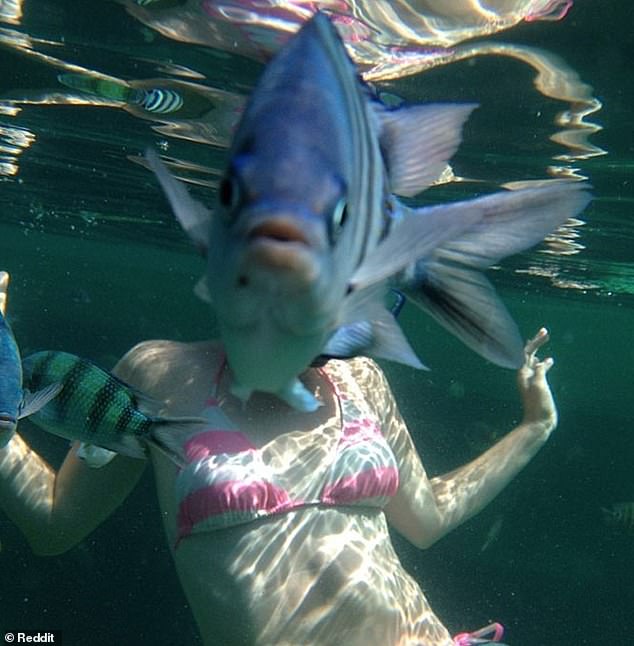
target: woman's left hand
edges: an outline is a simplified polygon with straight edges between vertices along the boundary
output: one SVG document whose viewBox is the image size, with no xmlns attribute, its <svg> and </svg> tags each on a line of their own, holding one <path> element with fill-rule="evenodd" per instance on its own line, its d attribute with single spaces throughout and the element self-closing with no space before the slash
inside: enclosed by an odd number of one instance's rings
<svg viewBox="0 0 634 646">
<path fill-rule="evenodd" d="M 546 378 L 547 373 L 554 363 L 552 357 L 541 360 L 536 356 L 537 351 L 549 340 L 549 334 L 545 328 L 541 328 L 535 337 L 528 341 L 525 347 L 525 361 L 518 373 L 518 385 L 523 404 L 524 414 L 523 424 L 539 424 L 548 435 L 557 426 L 557 411 L 549 385 Z"/>
</svg>

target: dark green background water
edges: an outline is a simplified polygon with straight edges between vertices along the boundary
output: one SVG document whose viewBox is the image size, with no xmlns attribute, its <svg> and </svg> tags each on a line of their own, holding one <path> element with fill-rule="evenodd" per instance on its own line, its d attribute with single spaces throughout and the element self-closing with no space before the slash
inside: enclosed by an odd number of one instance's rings
<svg viewBox="0 0 634 646">
<path fill-rule="evenodd" d="M 623 2 L 579 2 L 564 22 L 521 25 L 498 40 L 542 46 L 564 57 L 604 104 L 591 120 L 604 128 L 590 139 L 609 153 L 571 164 L 591 180 L 596 198 L 585 214 L 578 241 L 586 248 L 576 255 L 556 258 L 561 275 L 593 289 L 564 289 L 545 279 L 513 271 L 533 265 L 546 267 L 553 258 L 534 252 L 509 261 L 492 276 L 526 337 L 547 324 L 553 338 L 548 350 L 557 360 L 550 376 L 560 411 L 560 427 L 537 458 L 489 508 L 427 552 L 419 552 L 395 537 L 400 555 L 428 594 L 436 611 L 454 631 L 498 620 L 507 625 L 507 641 L 515 646 L 627 644 L 634 627 L 634 531 L 606 527 L 600 509 L 618 501 L 634 501 L 632 402 L 634 252 L 632 168 L 634 164 L 631 71 L 633 11 Z M 62 349 L 92 358 L 108 368 L 133 344 L 146 338 L 201 339 L 213 333 L 210 316 L 190 291 L 203 267 L 173 222 L 150 174 L 127 159 L 160 139 L 151 124 L 118 109 L 45 105 L 25 107 L 17 116 L 0 116 L 0 127 L 28 128 L 37 139 L 19 158 L 19 175 L 0 177 L 0 267 L 11 272 L 10 317 L 23 354 L 40 349 Z M 150 471 L 120 511 L 76 548 L 59 558 L 33 557 L 18 531 L 0 514 L 0 629 L 64 629 L 66 645 L 154 644 L 158 646 L 199 642 L 166 549 Z M 483 450 L 490 438 L 511 428 L 520 412 L 512 374 L 484 363 L 420 314 L 407 308 L 403 320 L 414 346 L 433 371 L 424 374 L 385 366 L 430 474 L 451 469 Z M 437 69 L 383 87 L 409 98 L 477 99 L 482 103 L 455 163 L 461 175 L 499 180 L 540 177 L 549 157 L 562 151 L 548 140 L 554 125 L 532 118 L 538 109 L 553 116 L 562 106 L 532 90 L 532 73 L 515 60 L 489 58 Z M 113 2 L 25 1 L 23 24 L 13 30 L 66 44 L 39 48 L 58 57 L 127 79 L 157 76 L 147 57 L 166 59 L 203 71 L 217 87 L 245 92 L 260 68 L 253 62 L 208 53 L 199 47 L 154 38 Z M 0 49 L 0 98 L 11 99 L 58 89 L 55 69 L 8 46 Z M 185 141 L 171 141 L 169 154 L 220 168 L 224 155 Z M 23 424 L 27 438 L 55 464 L 65 452 L 66 444 Z M 462 185 L 457 189 L 439 189 L 426 200 L 474 193 L 478 186 Z M 496 538 L 482 550 L 493 525 L 500 527 Z"/>
</svg>

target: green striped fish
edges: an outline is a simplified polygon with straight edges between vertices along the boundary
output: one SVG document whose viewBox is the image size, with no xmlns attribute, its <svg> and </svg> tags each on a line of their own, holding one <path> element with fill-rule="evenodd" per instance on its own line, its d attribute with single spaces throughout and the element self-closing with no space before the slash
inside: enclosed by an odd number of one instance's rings
<svg viewBox="0 0 634 646">
<path fill-rule="evenodd" d="M 192 417 L 176 418 L 162 417 L 155 415 L 162 404 L 149 398 L 90 361 L 69 353 L 54 351 L 44 351 L 27 356 L 22 363 L 24 387 L 39 389 L 53 383 L 63 384 L 59 395 L 29 418 L 39 427 L 53 434 L 83 443 L 79 454 L 87 460 L 91 466 L 102 466 L 115 456 L 94 448 L 98 447 L 136 458 L 146 458 L 146 444 L 152 444 L 164 451 L 178 466 L 184 462 L 180 454 L 180 439 L 197 425 L 203 423 L 204 419 Z"/>
</svg>

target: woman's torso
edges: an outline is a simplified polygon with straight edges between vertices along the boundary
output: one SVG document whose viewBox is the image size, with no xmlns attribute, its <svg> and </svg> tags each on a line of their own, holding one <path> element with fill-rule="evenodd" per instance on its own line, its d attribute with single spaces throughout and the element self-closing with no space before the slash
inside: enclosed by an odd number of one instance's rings
<svg viewBox="0 0 634 646">
<path fill-rule="evenodd" d="M 451 644 L 448 634 L 433 615 L 416 582 L 404 571 L 392 547 L 381 504 L 325 505 L 321 504 L 291 505 L 285 511 L 256 520 L 192 533 L 183 538 L 179 520 L 178 469 L 161 453 L 153 450 L 157 487 L 165 527 L 179 575 L 206 644 L 331 644 L 335 641 L 350 644 Z M 341 361 L 306 376 L 325 403 L 315 414 L 297 413 L 267 396 L 258 396 L 246 406 L 229 399 L 221 408 L 257 450 L 257 457 L 273 474 L 272 479 L 298 499 L 302 490 L 312 503 L 319 488 L 332 481 L 333 472 L 350 467 L 340 460 L 345 415 L 332 386 L 345 387 L 337 367 L 349 377 L 366 368 L 361 358 L 346 366 Z M 122 375 L 154 398 L 166 401 L 165 415 L 197 415 L 206 407 L 216 387 L 223 393 L 222 354 L 216 344 L 183 344 L 167 342 L 148 342 L 131 353 Z"/>
</svg>

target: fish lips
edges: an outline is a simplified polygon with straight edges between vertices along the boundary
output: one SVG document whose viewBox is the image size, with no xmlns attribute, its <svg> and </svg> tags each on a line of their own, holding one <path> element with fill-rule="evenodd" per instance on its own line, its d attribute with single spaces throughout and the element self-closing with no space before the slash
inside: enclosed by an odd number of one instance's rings
<svg viewBox="0 0 634 646">
<path fill-rule="evenodd" d="M 317 217 L 297 216 L 291 213 L 253 216 L 248 218 L 248 223 L 241 233 L 243 243 L 237 269 L 237 285 L 248 286 L 255 282 L 274 280 L 278 289 L 301 290 L 317 282 L 320 278 L 322 265 L 321 259 L 328 248 L 327 238 L 324 225 Z"/>
<path fill-rule="evenodd" d="M 16 426 L 17 422 L 16 417 L 5 412 L 0 412 L 0 432 L 7 431 L 9 432 L 14 430 Z"/>
</svg>

